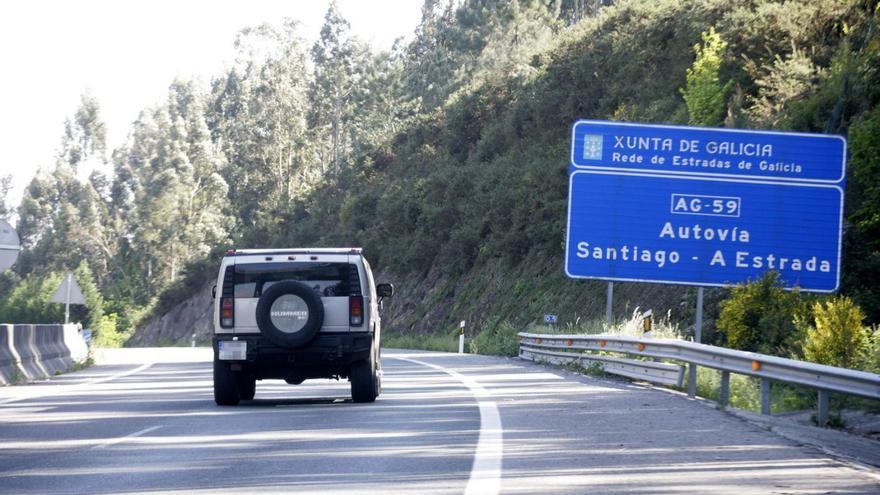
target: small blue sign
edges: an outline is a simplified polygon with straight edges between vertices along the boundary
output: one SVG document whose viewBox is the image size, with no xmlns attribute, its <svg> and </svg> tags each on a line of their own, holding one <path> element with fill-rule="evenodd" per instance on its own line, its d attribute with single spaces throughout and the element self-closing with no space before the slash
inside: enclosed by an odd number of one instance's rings
<svg viewBox="0 0 880 495">
<path fill-rule="evenodd" d="M 831 135 L 654 125 L 581 120 L 572 127 L 571 165 L 579 169 L 603 169 L 608 170 L 765 179 L 806 182 L 841 183 L 844 179 L 846 141 L 843 137 Z"/>
<path fill-rule="evenodd" d="M 558 322 L 557 321 L 557 315 L 551 314 L 545 314 L 544 317 L 544 322 L 549 324 Z"/>
<path fill-rule="evenodd" d="M 565 271 L 569 277 L 709 286 L 726 286 L 758 278 L 769 270 L 779 271 L 785 287 L 817 292 L 834 292 L 839 286 L 842 232 L 843 190 L 839 185 L 772 181 L 599 170 L 574 170 L 570 176 Z"/>
</svg>

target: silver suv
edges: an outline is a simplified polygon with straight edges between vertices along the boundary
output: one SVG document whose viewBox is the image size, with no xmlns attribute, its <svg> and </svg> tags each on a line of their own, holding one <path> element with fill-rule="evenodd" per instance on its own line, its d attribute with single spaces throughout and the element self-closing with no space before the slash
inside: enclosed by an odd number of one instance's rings
<svg viewBox="0 0 880 495">
<path fill-rule="evenodd" d="M 348 378 L 351 383 L 351 394 L 354 402 L 374 402 L 381 390 L 380 345 L 381 322 L 379 314 L 383 299 L 393 294 L 392 284 L 375 284 L 370 267 L 359 248 L 332 249 L 324 248 L 255 250 L 230 250 L 223 259 L 214 291 L 214 397 L 217 405 L 235 405 L 241 400 L 253 400 L 258 379 L 283 379 L 290 384 L 298 384 L 309 378 Z"/>
</svg>

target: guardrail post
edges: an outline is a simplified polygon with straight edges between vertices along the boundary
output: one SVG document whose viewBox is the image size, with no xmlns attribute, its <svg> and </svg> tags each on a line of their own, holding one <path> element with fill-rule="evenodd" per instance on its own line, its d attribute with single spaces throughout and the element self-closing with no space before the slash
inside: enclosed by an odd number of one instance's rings
<svg viewBox="0 0 880 495">
<path fill-rule="evenodd" d="M 721 371 L 721 378 L 719 398 L 719 405 L 726 408 L 729 404 L 730 373 L 727 371 Z"/>
<path fill-rule="evenodd" d="M 696 384 L 697 378 L 696 365 L 693 363 L 688 363 L 688 396 L 693 399 L 696 395 Z"/>
<path fill-rule="evenodd" d="M 818 399 L 817 424 L 820 426 L 826 426 L 828 422 L 829 412 L 829 392 L 825 390 L 818 390 Z"/>
<path fill-rule="evenodd" d="M 771 415 L 771 381 L 765 378 L 761 378 L 760 385 L 760 391 L 761 413 L 763 415 Z"/>
</svg>

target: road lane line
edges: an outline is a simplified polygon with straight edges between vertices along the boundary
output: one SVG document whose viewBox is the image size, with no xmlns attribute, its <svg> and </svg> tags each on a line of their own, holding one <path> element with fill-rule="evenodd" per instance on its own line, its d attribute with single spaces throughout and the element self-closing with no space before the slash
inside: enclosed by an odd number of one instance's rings
<svg viewBox="0 0 880 495">
<path fill-rule="evenodd" d="M 133 433 L 122 437 L 115 438 L 97 445 L 93 446 L 92 449 L 101 449 L 118 444 L 130 439 L 141 436 L 161 428 L 161 424 L 156 426 L 150 427 Z"/>
<path fill-rule="evenodd" d="M 475 398 L 480 412 L 480 430 L 472 468 L 465 492 L 466 495 L 495 495 L 499 493 L 501 485 L 503 450 L 503 432 L 501 419 L 496 403 L 490 399 L 491 395 L 486 389 L 475 380 L 455 371 L 444 367 L 413 359 L 393 356 L 387 357 L 428 367 L 444 372 L 462 382 L 470 391 Z"/>
<path fill-rule="evenodd" d="M 54 385 L 32 386 L 24 395 L 0 400 L 0 405 L 26 400 L 73 392 L 89 386 L 106 382 L 129 376 L 145 370 L 155 363 L 149 362 L 141 365 L 134 369 L 130 370 L 106 377 L 96 379 L 81 383 L 69 385 L 61 384 Z"/>
</svg>

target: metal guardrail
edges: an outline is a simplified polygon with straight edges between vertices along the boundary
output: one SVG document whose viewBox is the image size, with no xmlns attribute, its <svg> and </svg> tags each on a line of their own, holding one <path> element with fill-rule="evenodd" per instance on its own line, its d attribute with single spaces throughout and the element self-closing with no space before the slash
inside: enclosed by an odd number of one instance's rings
<svg viewBox="0 0 880 495">
<path fill-rule="evenodd" d="M 568 352 L 560 352 L 544 350 L 523 346 L 520 353 L 521 357 L 535 361 L 543 360 L 556 364 L 566 364 L 577 361 L 586 366 L 597 365 L 606 372 L 639 380 L 682 387 L 684 379 L 684 367 L 679 365 L 604 356 L 585 354 L 575 354 Z"/>
<path fill-rule="evenodd" d="M 872 373 L 841 368 L 678 340 L 594 335 L 549 335 L 524 333 L 518 333 L 520 344 L 520 357 L 534 360 L 539 355 L 551 352 L 556 362 L 568 358 L 568 362 L 588 358 L 596 361 L 597 357 L 583 351 L 622 353 L 631 355 L 673 360 L 716 369 L 722 372 L 721 379 L 720 404 L 726 407 L 729 396 L 729 374 L 734 373 L 761 378 L 761 413 L 770 415 L 770 392 L 772 382 L 781 382 L 810 387 L 818 390 L 818 422 L 825 425 L 828 415 L 828 392 L 837 392 L 880 400 L 880 375 Z"/>
</svg>

